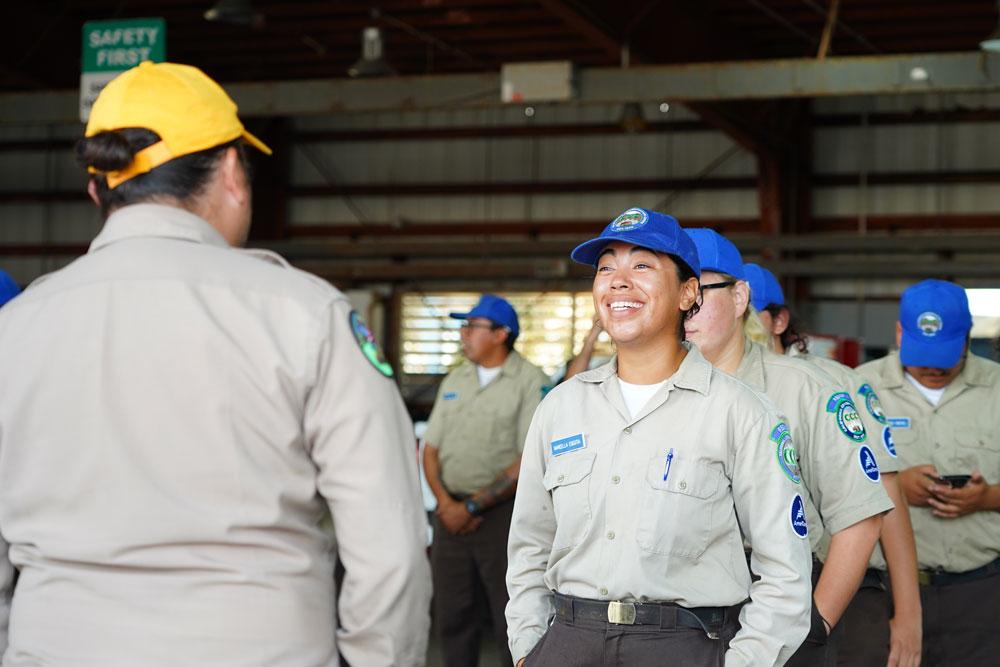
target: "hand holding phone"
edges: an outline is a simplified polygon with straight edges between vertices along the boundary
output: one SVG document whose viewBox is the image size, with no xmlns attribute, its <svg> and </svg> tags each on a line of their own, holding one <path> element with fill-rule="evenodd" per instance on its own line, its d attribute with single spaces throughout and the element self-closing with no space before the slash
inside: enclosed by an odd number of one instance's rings
<svg viewBox="0 0 1000 667">
<path fill-rule="evenodd" d="M 925 473 L 925 476 L 936 483 L 954 488 L 963 488 L 971 479 L 971 475 L 966 474 L 956 475 L 944 475 L 936 476 Z"/>
</svg>

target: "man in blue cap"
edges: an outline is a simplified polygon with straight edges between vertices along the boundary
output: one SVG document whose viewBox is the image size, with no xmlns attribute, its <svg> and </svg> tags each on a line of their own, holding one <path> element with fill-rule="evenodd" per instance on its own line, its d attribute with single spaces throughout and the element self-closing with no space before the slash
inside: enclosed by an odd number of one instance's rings
<svg viewBox="0 0 1000 667">
<path fill-rule="evenodd" d="M 0 307 L 1 307 L 20 293 L 20 289 L 16 283 L 9 274 L 2 270 L 0 270 Z"/>
<path fill-rule="evenodd" d="M 1000 457 L 1000 365 L 968 353 L 972 321 L 964 288 L 943 280 L 925 280 L 906 289 L 902 294 L 896 336 L 899 351 L 857 368 L 878 391 L 901 465 L 900 482 L 909 505 L 916 544 L 923 615 L 923 665 L 993 664 L 1000 652 L 1000 637 L 994 625 L 1000 613 Z"/>
<path fill-rule="evenodd" d="M 695 247 L 672 216 L 634 207 L 615 218 L 599 236 L 578 246 L 570 257 L 595 269 L 592 298 L 603 327 L 616 345 L 617 356 L 609 363 L 579 374 L 557 386 L 538 408 L 525 444 L 509 545 L 508 587 L 512 597 L 507 609 L 511 650 L 519 665 L 538 667 L 574 665 L 714 665 L 767 667 L 783 664 L 807 634 L 809 623 L 809 549 L 795 449 L 785 421 L 772 404 L 735 379 L 714 369 L 684 337 L 684 326 L 698 305 L 700 261 Z M 744 556 L 744 538 L 753 546 L 754 581 Z"/>
<path fill-rule="evenodd" d="M 478 600 L 486 597 L 498 648 L 510 665 L 504 610 L 508 600 L 505 577 L 507 567 L 506 548 L 523 444 L 532 416 L 548 387 L 549 378 L 513 349 L 520 330 L 517 313 L 508 301 L 496 295 L 484 294 L 469 312 L 449 314 L 461 321 L 461 348 L 467 361 L 451 372 L 441 384 L 425 436 L 424 465 L 427 480 L 437 500 L 431 558 L 434 589 L 434 610 L 446 665 L 458 667 L 478 664 L 480 634 Z"/>
</svg>

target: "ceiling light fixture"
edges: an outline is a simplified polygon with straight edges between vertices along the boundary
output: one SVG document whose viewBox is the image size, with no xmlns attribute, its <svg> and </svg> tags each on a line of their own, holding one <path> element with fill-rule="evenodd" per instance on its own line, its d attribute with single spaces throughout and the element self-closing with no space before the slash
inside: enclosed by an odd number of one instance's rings
<svg viewBox="0 0 1000 667">
<path fill-rule="evenodd" d="M 381 29 L 375 26 L 368 26 L 362 30 L 362 49 L 361 56 L 348 70 L 348 75 L 355 78 L 360 78 L 386 76 L 393 76 L 398 73 L 389 64 L 384 57 L 384 47 Z"/>
<path fill-rule="evenodd" d="M 220 0 L 203 14 L 205 21 L 255 28 L 261 27 L 264 23 L 264 16 L 255 10 L 250 0 Z"/>
</svg>

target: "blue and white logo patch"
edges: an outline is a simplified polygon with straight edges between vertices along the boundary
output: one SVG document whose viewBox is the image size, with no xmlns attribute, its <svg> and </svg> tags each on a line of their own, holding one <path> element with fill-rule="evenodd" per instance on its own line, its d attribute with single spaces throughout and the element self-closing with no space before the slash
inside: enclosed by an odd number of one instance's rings
<svg viewBox="0 0 1000 667">
<path fill-rule="evenodd" d="M 610 228 L 611 231 L 619 232 L 630 231 L 644 226 L 648 221 L 648 214 L 644 210 L 637 208 L 632 208 L 622 213 L 611 223 Z"/>
<path fill-rule="evenodd" d="M 888 421 L 880 402 L 878 395 L 870 385 L 866 383 L 861 386 L 858 391 L 865 399 L 866 406 L 870 414 L 881 424 L 887 424 Z"/>
<path fill-rule="evenodd" d="M 888 422 L 889 426 L 894 429 L 898 428 L 901 429 L 907 429 L 911 427 L 911 422 L 910 418 L 906 417 L 889 417 Z"/>
<path fill-rule="evenodd" d="M 447 401 L 456 400 L 458 397 L 458 393 L 453 391 L 447 392 L 442 396 L 442 400 Z"/>
<path fill-rule="evenodd" d="M 936 336 L 943 326 L 943 321 L 940 315 L 930 310 L 919 315 L 917 319 L 917 326 L 924 336 L 931 337 Z"/>
<path fill-rule="evenodd" d="M 860 443 L 866 441 L 867 435 L 863 423 L 849 394 L 845 392 L 838 392 L 831 396 L 826 407 L 827 411 L 835 414 L 838 427 L 843 434 L 854 442 Z"/>
<path fill-rule="evenodd" d="M 892 431 L 890 426 L 884 426 L 882 433 L 882 440 L 884 447 L 890 456 L 896 459 L 897 454 L 892 437 Z"/>
<path fill-rule="evenodd" d="M 558 456 L 563 454 L 585 448 L 585 436 L 581 433 L 550 442 L 551 452 L 552 456 Z"/>
<path fill-rule="evenodd" d="M 859 464 L 863 472 L 868 479 L 873 482 L 878 482 L 880 479 L 880 472 L 874 456 L 870 449 L 866 446 L 861 446 L 858 451 Z"/>
<path fill-rule="evenodd" d="M 790 509 L 789 517 L 791 528 L 797 536 L 804 539 L 808 536 L 808 528 L 804 508 L 804 504 L 801 496 L 797 494 L 793 498 Z"/>
</svg>

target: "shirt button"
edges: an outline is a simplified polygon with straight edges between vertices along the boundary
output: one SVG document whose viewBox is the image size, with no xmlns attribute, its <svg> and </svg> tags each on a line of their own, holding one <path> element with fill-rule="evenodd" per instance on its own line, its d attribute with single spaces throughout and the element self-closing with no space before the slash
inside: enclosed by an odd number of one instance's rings
<svg viewBox="0 0 1000 667">
<path fill-rule="evenodd" d="M 612 478 L 612 483 L 616 485 L 620 483 L 621 480 L 619 475 L 614 475 Z"/>
<path fill-rule="evenodd" d="M 608 595 L 608 589 L 602 586 L 599 590 L 600 595 L 604 596 Z"/>
<path fill-rule="evenodd" d="M 562 474 L 558 476 L 557 481 L 560 482 L 564 481 L 565 477 L 565 475 L 562 475 Z"/>
<path fill-rule="evenodd" d="M 607 535 L 607 539 L 612 540 L 615 538 L 615 534 L 614 531 L 608 531 Z"/>
<path fill-rule="evenodd" d="M 631 434 L 632 430 L 631 427 L 625 427 L 624 432 L 627 434 Z"/>
<path fill-rule="evenodd" d="M 681 481 L 679 484 L 679 488 L 684 491 L 687 487 L 687 485 L 685 481 Z"/>
</svg>

